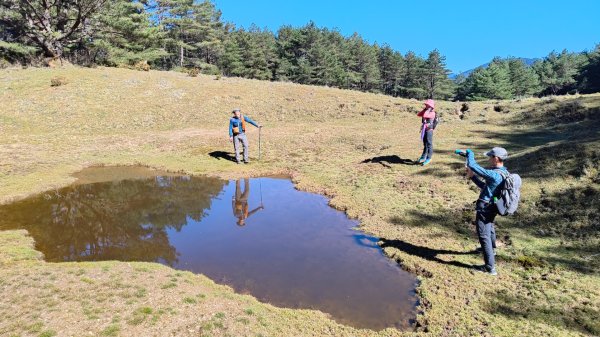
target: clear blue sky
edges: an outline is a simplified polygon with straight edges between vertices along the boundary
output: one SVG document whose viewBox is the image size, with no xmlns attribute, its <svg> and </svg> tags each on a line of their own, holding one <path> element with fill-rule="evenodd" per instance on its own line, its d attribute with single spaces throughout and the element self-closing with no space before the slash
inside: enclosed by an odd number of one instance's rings
<svg viewBox="0 0 600 337">
<path fill-rule="evenodd" d="M 424 57 L 435 47 L 445 56 L 448 68 L 457 74 L 488 62 L 495 56 L 506 57 L 511 56 L 531 58 L 543 57 L 553 50 L 560 51 L 564 49 L 575 51 L 592 50 L 600 41 L 600 0 L 429 0 L 424 1 L 410 0 L 382 1 L 328 0 L 274 1 L 212 0 L 223 13 L 222 19 L 247 29 L 252 23 L 275 32 L 282 25 L 302 26 L 312 20 L 320 27 L 337 28 L 345 37 L 357 32 L 370 43 L 386 44 L 403 53 L 411 50 Z"/>
</svg>

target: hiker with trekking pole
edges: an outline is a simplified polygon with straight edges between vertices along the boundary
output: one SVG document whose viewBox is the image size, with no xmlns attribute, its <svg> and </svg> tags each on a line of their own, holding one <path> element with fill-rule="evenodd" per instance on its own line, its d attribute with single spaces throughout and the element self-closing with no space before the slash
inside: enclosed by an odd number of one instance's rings
<svg viewBox="0 0 600 337">
<path fill-rule="evenodd" d="M 248 140 L 246 134 L 246 123 L 249 123 L 258 128 L 259 128 L 259 161 L 260 159 L 260 132 L 262 125 L 258 124 L 250 118 L 246 116 L 242 115 L 240 108 L 236 108 L 232 111 L 233 115 L 230 119 L 229 124 L 229 133 L 230 141 L 232 141 L 234 146 L 235 155 L 236 163 L 241 164 L 239 152 L 240 148 L 240 142 L 243 147 L 243 157 L 244 163 L 249 164 L 248 144 Z"/>
<path fill-rule="evenodd" d="M 521 178 L 516 174 L 510 174 L 504 165 L 504 161 L 509 157 L 505 148 L 495 147 L 491 151 L 484 153 L 488 158 L 491 168 L 487 169 L 482 168 L 476 161 L 473 153 L 470 149 L 464 150 L 459 149 L 454 152 L 466 158 L 466 174 L 481 190 L 476 203 L 476 230 L 483 254 L 485 265 L 477 267 L 477 270 L 495 276 L 497 275 L 495 260 L 496 236 L 494 222 L 496 215 L 511 215 L 516 211 L 520 197 Z"/>
<path fill-rule="evenodd" d="M 435 107 L 435 103 L 433 99 L 428 99 L 425 103 L 425 108 L 416 115 L 422 118 L 422 123 L 420 131 L 421 136 L 424 146 L 423 151 L 421 156 L 416 162 L 424 166 L 430 163 L 432 158 L 433 152 L 433 132 L 436 127 L 439 120 L 434 109 Z"/>
<path fill-rule="evenodd" d="M 244 179 L 244 187 L 243 192 L 241 187 L 240 178 L 236 182 L 236 187 L 235 194 L 232 198 L 232 207 L 234 216 L 237 218 L 237 225 L 241 227 L 241 226 L 245 226 L 247 218 L 260 210 L 264 209 L 264 206 L 262 202 L 262 185 L 261 188 L 261 204 L 250 212 L 249 207 L 248 201 L 250 192 L 250 179 Z"/>
</svg>

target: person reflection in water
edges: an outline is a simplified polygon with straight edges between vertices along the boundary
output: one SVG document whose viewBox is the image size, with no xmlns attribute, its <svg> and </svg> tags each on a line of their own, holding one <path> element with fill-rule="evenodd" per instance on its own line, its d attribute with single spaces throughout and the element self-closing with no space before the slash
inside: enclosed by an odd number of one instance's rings
<svg viewBox="0 0 600 337">
<path fill-rule="evenodd" d="M 262 204 L 258 207 L 251 211 L 249 211 L 248 201 L 250 190 L 249 179 L 244 179 L 244 188 L 243 193 L 241 187 L 241 179 L 236 180 L 236 189 L 235 196 L 232 197 L 232 205 L 234 216 L 238 218 L 237 225 L 240 226 L 245 226 L 245 220 L 251 215 L 264 208 Z"/>
</svg>

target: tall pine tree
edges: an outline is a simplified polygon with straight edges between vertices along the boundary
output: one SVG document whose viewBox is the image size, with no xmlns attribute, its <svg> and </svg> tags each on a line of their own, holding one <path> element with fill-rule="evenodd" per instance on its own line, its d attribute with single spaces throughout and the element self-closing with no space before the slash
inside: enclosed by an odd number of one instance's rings
<svg viewBox="0 0 600 337">
<path fill-rule="evenodd" d="M 438 52 L 437 48 L 429 53 L 428 57 L 423 67 L 424 89 L 427 95 L 427 98 L 448 99 L 453 96 L 453 86 L 448 76 L 450 72 L 446 67 L 445 62 L 445 57 Z"/>
</svg>

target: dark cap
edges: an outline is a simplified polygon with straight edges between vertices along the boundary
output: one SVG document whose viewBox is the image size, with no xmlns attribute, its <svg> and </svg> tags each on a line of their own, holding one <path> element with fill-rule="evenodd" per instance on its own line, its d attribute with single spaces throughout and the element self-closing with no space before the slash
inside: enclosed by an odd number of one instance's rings
<svg viewBox="0 0 600 337">
<path fill-rule="evenodd" d="M 492 156 L 500 158 L 502 160 L 504 160 L 508 158 L 508 153 L 506 150 L 506 149 L 499 147 L 495 147 L 490 151 L 485 153 L 486 156 L 490 157 Z"/>
</svg>

